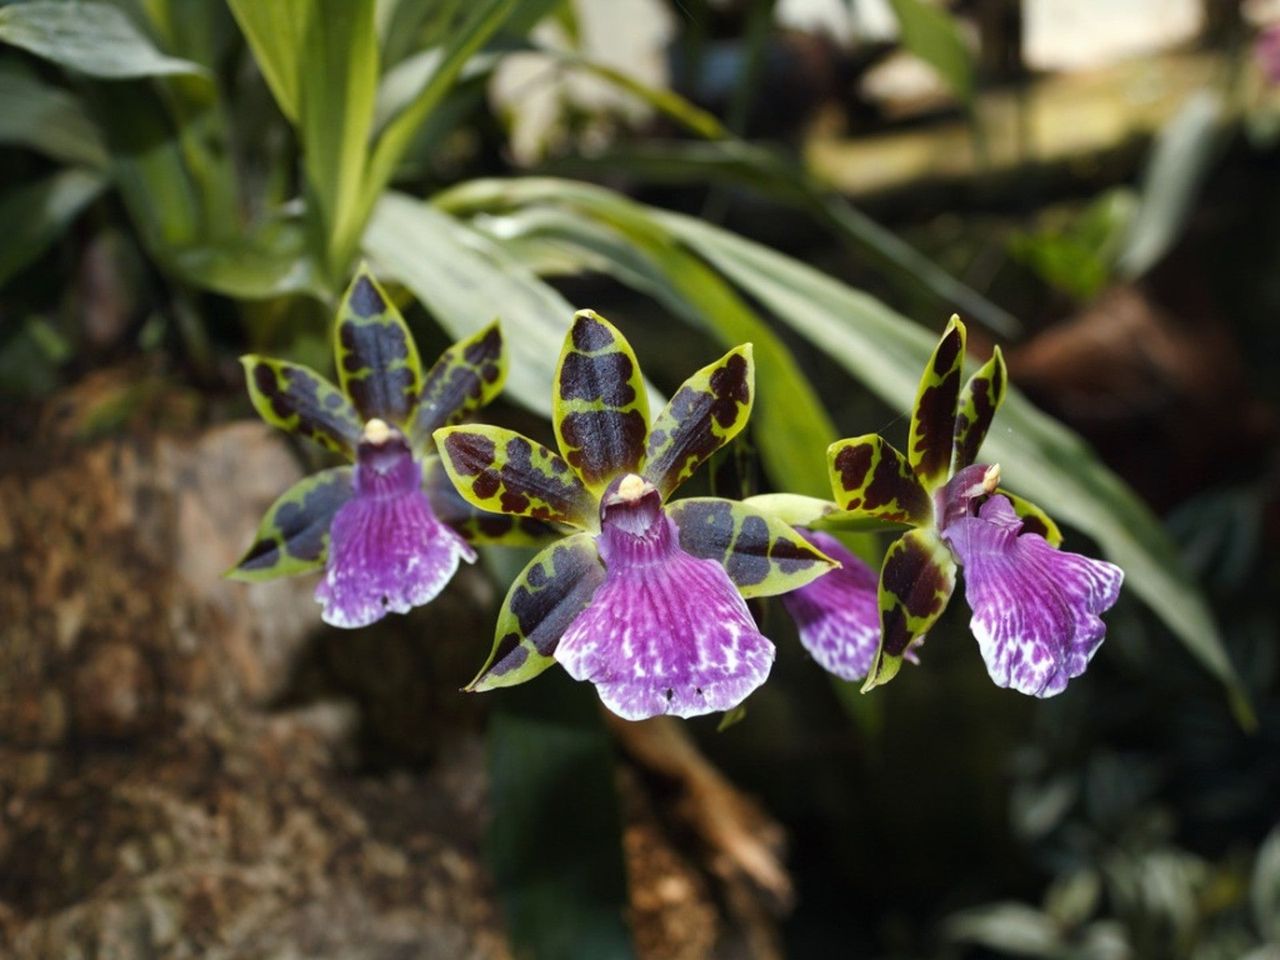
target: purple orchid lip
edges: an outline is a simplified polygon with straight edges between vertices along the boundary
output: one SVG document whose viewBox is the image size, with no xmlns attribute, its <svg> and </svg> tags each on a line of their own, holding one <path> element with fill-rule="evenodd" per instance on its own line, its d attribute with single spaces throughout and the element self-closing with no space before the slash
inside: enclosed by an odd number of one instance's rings
<svg viewBox="0 0 1280 960">
<path fill-rule="evenodd" d="M 839 563 L 839 567 L 799 589 L 782 595 L 781 600 L 796 625 L 801 643 L 819 666 L 844 680 L 855 681 L 865 677 L 873 661 L 880 640 L 880 616 L 877 594 L 879 575 L 834 537 L 824 532 L 796 528 L 805 540 Z"/>
<path fill-rule="evenodd" d="M 941 534 L 961 564 L 965 578 L 965 595 L 972 612 L 971 627 L 993 682 L 1033 696 L 1046 697 L 1061 693 L 1071 679 L 1082 674 L 1105 638 L 1105 626 L 1099 616 L 1117 601 L 1124 573 L 1113 564 L 1054 548 L 1041 535 L 1026 531 L 1007 498 L 994 493 L 976 513 L 952 522 Z"/>
<path fill-rule="evenodd" d="M 460 560 L 473 563 L 477 554 L 464 540 L 437 519 L 421 486 L 421 470 L 402 432 L 377 418 L 366 422 L 358 448 L 353 497 L 336 514 L 330 528 L 330 550 L 325 576 L 316 587 L 316 599 L 323 604 L 323 620 L 338 627 L 360 627 L 374 622 L 389 612 L 404 613 L 433 599 L 453 576 Z"/>
<path fill-rule="evenodd" d="M 940 533 L 957 520 L 974 514 L 974 501 L 995 493 L 1000 484 L 1002 471 L 999 464 L 974 464 L 959 471 L 934 494 L 937 529 Z"/>
<path fill-rule="evenodd" d="M 606 569 L 605 579 L 586 609 L 570 624 L 556 648 L 555 657 L 575 679 L 592 681 L 609 710 L 626 719 L 642 719 L 662 714 L 689 717 L 733 708 L 766 679 L 774 657 L 774 645 L 759 632 L 745 603 L 719 562 L 694 557 L 679 547 L 679 530 L 663 508 L 657 486 L 632 473 L 613 481 L 601 499 L 601 531 L 596 542 Z"/>
</svg>

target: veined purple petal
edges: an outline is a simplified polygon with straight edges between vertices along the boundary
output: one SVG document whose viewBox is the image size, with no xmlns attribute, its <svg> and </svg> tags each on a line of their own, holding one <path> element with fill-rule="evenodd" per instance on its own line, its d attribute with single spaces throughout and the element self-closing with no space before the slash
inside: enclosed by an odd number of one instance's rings
<svg viewBox="0 0 1280 960">
<path fill-rule="evenodd" d="M 801 643 L 821 667 L 845 680 L 860 680 L 866 676 L 879 643 L 880 631 L 880 616 L 877 596 L 878 574 L 848 550 L 833 536 L 820 532 L 797 529 L 805 539 L 841 565 L 801 588 L 782 595 L 782 602 L 797 626 Z"/>
<path fill-rule="evenodd" d="M 759 632 L 745 604 L 718 562 L 692 557 L 679 547 L 677 527 L 662 509 L 658 489 L 632 474 L 611 485 L 603 498 L 602 531 L 598 541 L 607 576 L 587 607 L 568 627 L 554 653 L 571 677 L 594 683 L 605 706 L 624 719 L 638 720 L 662 714 L 686 717 L 727 710 L 738 705 L 767 678 L 774 658 L 774 645 Z"/>
<path fill-rule="evenodd" d="M 1105 637 L 1105 625 L 1098 616 L 1116 603 L 1124 575 L 1114 564 L 1055 549 L 1039 534 L 1021 533 L 1022 524 L 1006 498 L 995 494 L 981 508 L 977 516 L 957 519 L 941 532 L 963 565 L 966 598 L 972 610 L 971 625 L 992 680 L 998 685 L 1043 698 L 1062 692 L 1069 680 L 1081 674 Z"/>
<path fill-rule="evenodd" d="M 452 577 L 461 559 L 471 564 L 477 558 L 472 547 L 437 519 L 421 486 L 421 473 L 402 435 L 372 420 L 358 451 L 354 496 L 337 512 L 330 529 L 330 545 L 325 575 L 316 588 L 316 598 L 323 606 L 322 618 L 331 625 L 350 628 L 371 624 L 389 612 L 404 613 L 433 599 Z"/>
</svg>

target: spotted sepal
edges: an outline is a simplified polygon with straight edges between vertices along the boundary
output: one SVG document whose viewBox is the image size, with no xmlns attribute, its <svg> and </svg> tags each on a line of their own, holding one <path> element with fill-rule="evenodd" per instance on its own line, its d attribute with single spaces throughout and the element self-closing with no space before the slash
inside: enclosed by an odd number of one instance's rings
<svg viewBox="0 0 1280 960">
<path fill-rule="evenodd" d="M 512 546 L 543 546 L 564 536 L 568 528 L 529 517 L 493 513 L 478 509 L 460 495 L 455 488 L 438 456 L 428 454 L 422 461 L 423 485 L 436 517 L 472 544 L 482 544 Z"/>
<path fill-rule="evenodd" d="M 406 427 L 422 389 L 421 364 L 414 339 L 401 315 L 363 263 L 340 303 L 334 334 L 335 361 L 340 384 L 364 420 L 375 418 Z"/>
<path fill-rule="evenodd" d="M 907 454 L 910 464 L 926 489 L 931 491 L 949 478 L 965 344 L 965 328 L 957 316 L 953 315 L 932 355 L 920 381 L 912 414 Z"/>
<path fill-rule="evenodd" d="M 598 495 L 620 474 L 637 472 L 644 457 L 648 425 L 647 394 L 638 363 L 628 342 L 609 322 L 591 310 L 579 310 L 566 337 L 553 382 L 553 425 L 561 453 L 590 490 Z"/>
<path fill-rule="evenodd" d="M 896 675 L 909 648 L 915 640 L 925 635 L 945 609 L 954 590 L 956 575 L 956 565 L 949 549 L 932 530 L 911 530 L 893 543 L 887 551 L 882 565 L 878 591 L 881 628 L 880 644 L 862 689 L 866 692 L 889 681 Z"/>
<path fill-rule="evenodd" d="M 228 578 L 245 581 L 260 581 L 307 572 L 322 567 L 326 559 L 332 520 L 338 511 L 353 495 L 353 466 L 342 466 L 321 471 L 302 479 L 278 498 L 267 511 L 255 535 L 253 543 L 238 563 L 225 574 Z"/>
<path fill-rule="evenodd" d="M 1000 348 L 996 346 L 991 357 L 968 381 L 960 395 L 954 431 L 953 474 L 975 462 L 994 417 L 1007 391 L 1007 370 Z"/>
<path fill-rule="evenodd" d="M 924 526 L 932 520 L 933 509 L 930 497 L 901 453 L 878 435 L 869 434 L 838 441 L 828 448 L 828 463 L 834 498 L 840 508 L 854 515 L 891 523 Z"/>
<path fill-rule="evenodd" d="M 606 576 L 592 536 L 585 534 L 575 534 L 548 547 L 535 556 L 513 583 L 504 601 L 496 626 L 494 646 L 485 665 L 466 689 L 475 692 L 519 684 L 533 678 L 555 662 L 553 655 L 563 633 L 588 604 Z"/>
<path fill-rule="evenodd" d="M 700 370 L 682 384 L 655 420 L 649 434 L 644 476 L 658 488 L 664 500 L 704 462 L 739 433 L 748 422 L 754 398 L 754 370 L 751 344 L 744 344 L 733 349 L 720 359 Z"/>
<path fill-rule="evenodd" d="M 1003 488 L 997 488 L 996 494 L 1007 498 L 1015 513 L 1024 522 L 1020 535 L 1031 533 L 1040 535 L 1052 546 L 1056 548 L 1060 547 L 1064 539 L 1060 528 L 1045 511 L 1030 501 Z"/>
<path fill-rule="evenodd" d="M 904 522 L 895 522 L 843 510 L 834 502 L 804 495 L 785 493 L 775 493 L 747 497 L 743 503 L 791 526 L 823 530 L 868 533 L 908 529 L 910 525 Z"/>
<path fill-rule="evenodd" d="M 431 434 L 440 427 L 457 423 L 474 411 L 487 405 L 501 392 L 506 379 L 507 360 L 503 336 L 499 322 L 495 321 L 478 333 L 449 347 L 426 373 L 412 426 L 411 441 L 414 449 L 421 452 L 431 448 Z"/>
<path fill-rule="evenodd" d="M 488 425 L 468 425 L 442 428 L 434 433 L 437 450 L 450 479 L 460 495 L 474 506 L 482 510 L 595 529 L 599 523 L 597 500 L 560 456 L 547 448 L 513 431 Z"/>
<path fill-rule="evenodd" d="M 806 541 L 787 524 L 740 502 L 711 497 L 682 499 L 667 506 L 668 515 L 677 523 L 681 548 L 696 557 L 716 560 L 723 565 L 731 580 L 745 598 L 776 595 L 800 588 L 839 565 Z"/>
<path fill-rule="evenodd" d="M 305 366 L 255 355 L 245 355 L 240 358 L 245 371 L 247 386 L 252 403 L 263 420 L 288 432 L 313 440 L 329 450 L 344 454 L 353 460 L 362 430 L 362 424 L 351 404 L 339 389 L 318 373 Z"/>
</svg>

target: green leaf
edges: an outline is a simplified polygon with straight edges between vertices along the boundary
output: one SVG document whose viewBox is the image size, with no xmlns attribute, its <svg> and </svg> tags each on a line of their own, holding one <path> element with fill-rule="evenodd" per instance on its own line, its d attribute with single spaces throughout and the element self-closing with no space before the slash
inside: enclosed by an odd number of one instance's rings
<svg viewBox="0 0 1280 960">
<path fill-rule="evenodd" d="M 283 114 L 292 122 L 297 123 L 300 115 L 299 102 L 300 79 L 299 64 L 303 56 L 303 41 L 314 0 L 227 0 L 236 21 L 248 42 L 258 66 Z"/>
<path fill-rule="evenodd" d="M 597 960 L 633 960 L 635 955 L 626 924 L 628 905 L 625 868 L 621 846 L 622 828 L 613 763 L 613 744 L 603 724 L 596 696 L 589 685 L 574 683 L 561 671 L 554 671 L 533 688 L 508 690 L 500 697 L 490 727 L 491 810 L 487 853 L 514 956 L 531 960 L 590 958 Z"/>
<path fill-rule="evenodd" d="M 502 390 L 507 376 L 507 361 L 504 338 L 499 323 L 495 321 L 474 335 L 448 347 L 426 373 L 412 426 L 412 442 L 415 450 L 433 448 L 432 435 L 437 428 L 459 422 L 471 413 L 489 404 Z"/>
<path fill-rule="evenodd" d="M 59 65 L 94 77 L 120 79 L 179 74 L 206 76 L 206 71 L 196 63 L 164 55 L 119 8 L 108 3 L 85 0 L 31 0 L 0 7 L 0 39 Z"/>
<path fill-rule="evenodd" d="M 1220 96 L 1205 88 L 1193 94 L 1157 137 L 1144 174 L 1138 207 L 1130 223 L 1117 264 L 1120 273 L 1129 280 L 1140 276 L 1161 260 L 1178 239 L 1213 161 L 1218 157 L 1224 143 L 1221 131 L 1225 125 L 1226 108 Z"/>
<path fill-rule="evenodd" d="M 886 553 L 881 570 L 878 593 L 881 622 L 881 640 L 877 653 L 862 689 L 864 693 L 891 680 L 897 673 L 905 654 L 912 643 L 927 633 L 945 609 L 955 587 L 956 566 L 949 549 L 932 529 L 910 530 L 893 543 Z"/>
<path fill-rule="evenodd" d="M 552 421 L 560 452 L 590 490 L 598 497 L 615 477 L 638 471 L 644 458 L 648 427 L 647 394 L 638 363 L 628 341 L 607 320 L 590 310 L 578 311 L 563 346 L 553 381 Z"/>
<path fill-rule="evenodd" d="M 995 492 L 1007 498 L 1016 514 L 1024 522 L 1022 533 L 1034 533 L 1044 537 L 1053 547 L 1060 547 L 1063 541 L 1063 536 L 1058 526 L 1047 513 L 1030 501 L 1003 488 L 997 488 Z"/>
<path fill-rule="evenodd" d="M 339 307 L 334 332 L 334 356 L 341 388 L 350 399 L 363 420 L 378 418 L 399 426 L 408 424 L 415 412 L 422 386 L 421 365 L 414 337 L 402 317 L 367 267 L 362 264 L 348 288 Z"/>
<path fill-rule="evenodd" d="M 587 606 L 605 576 L 592 535 L 579 532 L 538 552 L 512 584 L 503 603 L 495 630 L 494 644 L 488 659 L 466 690 L 477 692 L 520 684 L 538 675 L 555 663 L 553 655 L 560 638 L 570 624 Z"/>
<path fill-rule="evenodd" d="M 325 287 L 307 247 L 304 232 L 298 224 L 286 220 L 271 219 L 233 239 L 186 247 L 172 253 L 172 266 L 182 279 L 198 287 L 241 300 L 262 300 L 297 293 L 323 299 Z"/>
<path fill-rule="evenodd" d="M 362 433 L 362 424 L 346 396 L 324 377 L 302 365 L 254 355 L 240 357 L 245 370 L 247 387 L 254 407 L 265 421 L 285 431 L 313 440 L 327 449 L 353 458 Z"/>
<path fill-rule="evenodd" d="M 420 91 L 403 110 L 387 122 L 374 145 L 363 187 L 358 219 L 363 225 L 381 199 L 414 135 L 451 88 L 469 59 L 496 33 L 519 6 L 516 0 L 480 0 L 470 17 L 459 27 L 448 32 L 438 64 Z"/>
<path fill-rule="evenodd" d="M 1007 371 L 1000 348 L 996 346 L 991 357 L 969 380 L 960 394 L 955 424 L 951 472 L 956 473 L 975 462 L 995 415 L 1004 399 L 1008 384 Z"/>
<path fill-rule="evenodd" d="M 806 541 L 788 525 L 768 514 L 744 503 L 715 497 L 699 497 L 680 500 L 668 505 L 667 511 L 678 527 L 681 547 L 691 555 L 715 560 L 723 565 L 731 580 L 745 598 L 776 595 L 800 588 L 828 572 L 837 564 Z"/>
<path fill-rule="evenodd" d="M 346 271 L 369 211 L 364 202 L 367 179 L 368 142 L 372 127 L 378 75 L 378 49 L 373 16 L 374 0 L 315 0 L 303 36 L 303 46 L 299 69 L 299 129 L 308 184 L 319 209 L 325 239 L 326 264 L 331 280 Z"/>
<path fill-rule="evenodd" d="M 854 515 L 888 523 L 903 523 L 920 526 L 931 523 L 933 516 L 932 500 L 904 456 L 879 435 L 871 434 L 838 441 L 827 450 L 833 496 L 840 508 Z"/>
<path fill-rule="evenodd" d="M 561 538 L 570 532 L 567 528 L 527 517 L 519 517 L 479 510 L 458 493 L 438 456 L 431 454 L 422 460 L 423 485 L 437 518 L 461 535 L 472 545 L 499 545 L 511 547 L 541 547 Z"/>
<path fill-rule="evenodd" d="M 912 469 L 926 490 L 931 492 L 949 479 L 966 335 L 965 326 L 953 315 L 924 369 L 913 404 L 907 452 Z"/>
<path fill-rule="evenodd" d="M 1249 709 L 1242 686 L 1223 649 L 1219 632 L 1199 591 L 1187 575 L 1176 549 L 1148 507 L 1106 466 L 1080 438 L 1011 389 L 1002 407 L 1000 429 L 987 438 L 984 455 L 1003 466 L 1006 477 L 1051 506 L 1055 515 L 1080 528 L 1100 544 L 1107 557 L 1125 570 L 1127 584 L 1146 600 L 1187 648 L 1228 688 L 1241 719 L 1247 719 Z M 912 402 L 919 374 L 935 343 L 932 335 L 869 296 L 832 279 L 806 265 L 694 219 L 674 214 L 659 214 L 662 221 L 780 319 L 816 345 L 892 407 L 906 411 Z"/>
<path fill-rule="evenodd" d="M 561 457 L 544 446 L 508 429 L 486 425 L 444 427 L 434 434 L 438 451 L 451 481 L 462 496 L 479 509 L 594 529 L 598 524 L 596 499 L 577 477 Z"/>
<path fill-rule="evenodd" d="M 79 100 L 68 91 L 45 82 L 17 60 L 0 63 L 0 100 L 5 106 L 0 113 L 0 144 L 21 146 L 38 151 L 55 160 L 100 169 L 107 165 L 108 157 L 100 134 Z"/>
<path fill-rule="evenodd" d="M 71 168 L 57 173 L 45 179 L 13 188 L 0 196 L 0 222 L 6 226 L 0 242 L 0 284 L 4 283 L 43 254 L 76 218 L 102 191 L 105 185 L 101 176 L 81 169 Z"/>
<path fill-rule="evenodd" d="M 253 543 L 241 559 L 225 576 L 236 580 L 259 581 L 298 574 L 321 568 L 326 561 L 330 526 L 336 513 L 353 495 L 353 467 L 343 466 L 320 471 L 297 482 L 271 505 L 260 524 Z"/>
<path fill-rule="evenodd" d="M 975 68 L 972 56 L 954 20 L 945 10 L 925 0 L 888 0 L 899 25 L 902 43 L 910 52 L 931 66 L 959 100 L 969 103 L 973 100 L 975 88 Z"/>
<path fill-rule="evenodd" d="M 644 476 L 657 487 L 664 500 L 718 450 L 733 439 L 747 424 L 755 398 L 754 370 L 751 344 L 744 344 L 731 350 L 718 360 L 698 371 L 684 382 L 654 421 L 648 440 Z"/>
<path fill-rule="evenodd" d="M 520 331 L 509 343 L 510 367 L 507 389 L 513 399 L 534 412 L 550 417 L 550 390 L 554 368 L 574 308 L 561 295 L 487 238 L 444 213 L 400 194 L 388 194 L 377 207 L 364 237 L 364 248 L 383 276 L 394 278 L 408 288 L 454 337 L 467 337 L 485 328 L 499 315 L 510 330 Z"/>
</svg>

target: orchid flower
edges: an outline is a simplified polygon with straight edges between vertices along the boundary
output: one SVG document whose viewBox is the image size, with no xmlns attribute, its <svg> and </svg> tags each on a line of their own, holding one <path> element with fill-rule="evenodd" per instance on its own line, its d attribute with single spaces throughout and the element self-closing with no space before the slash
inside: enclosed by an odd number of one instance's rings
<svg viewBox="0 0 1280 960">
<path fill-rule="evenodd" d="M 927 633 L 950 601 L 958 567 L 965 572 L 965 596 L 972 612 L 971 627 L 993 682 L 1040 698 L 1055 695 L 1084 670 L 1106 636 L 1100 616 L 1116 602 L 1124 575 L 1115 565 L 1057 549 L 1062 539 L 1057 527 L 1040 508 L 1000 487 L 1001 467 L 974 462 L 1007 388 L 1007 375 L 999 349 L 961 390 L 965 327 L 953 316 L 921 379 L 911 423 L 906 457 L 876 434 L 837 441 L 827 452 L 836 505 L 849 517 L 911 528 L 887 549 L 876 592 L 880 642 L 863 688 L 867 690 L 891 680 L 912 646 Z M 846 627 L 846 643 L 862 650 L 865 635 Z M 861 605 L 849 620 L 867 616 Z"/>
<path fill-rule="evenodd" d="M 459 492 L 477 508 L 568 525 L 580 530 L 541 551 L 514 581 L 502 607 L 490 657 L 468 690 L 479 691 L 525 682 L 558 661 L 574 679 L 593 682 L 604 704 L 618 716 L 635 720 L 665 714 L 687 717 L 734 708 L 766 679 L 774 658 L 774 645 L 760 633 L 743 599 L 789 591 L 823 575 L 834 564 L 784 523 L 736 501 L 710 496 L 667 502 L 675 488 L 744 427 L 753 404 L 754 380 L 750 345 L 739 346 L 686 381 L 650 425 L 646 386 L 629 344 L 613 326 L 590 310 L 576 314 L 562 351 L 553 383 L 553 425 L 559 453 L 519 434 L 493 426 L 452 426 L 435 431 L 444 466 Z"/>
<path fill-rule="evenodd" d="M 501 390 L 505 376 L 503 340 L 497 322 L 449 348 L 423 376 L 415 342 L 401 315 L 363 265 L 341 301 L 335 328 L 335 353 L 339 387 L 306 366 L 254 355 L 242 357 L 251 401 L 264 420 L 341 455 L 354 464 L 324 469 L 299 481 L 270 506 L 248 551 L 227 576 L 243 580 L 264 580 L 325 568 L 315 593 L 326 622 L 339 627 L 361 627 L 391 612 L 403 613 L 434 598 L 452 577 L 460 561 L 475 562 L 474 542 L 530 543 L 549 532 L 548 526 L 479 512 L 455 494 L 433 451 L 432 431 L 490 402 Z"/>
</svg>

